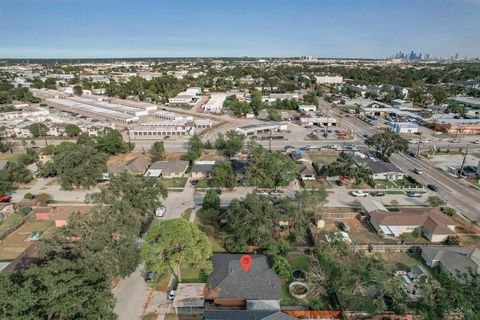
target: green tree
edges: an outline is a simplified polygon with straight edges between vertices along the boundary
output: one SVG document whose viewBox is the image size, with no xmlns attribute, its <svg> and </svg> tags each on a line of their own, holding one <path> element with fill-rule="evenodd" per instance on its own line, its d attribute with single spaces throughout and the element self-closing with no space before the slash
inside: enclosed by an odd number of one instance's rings
<svg viewBox="0 0 480 320">
<path fill-rule="evenodd" d="M 102 152 L 113 155 L 115 154 L 129 152 L 129 145 L 123 141 L 123 138 L 121 134 L 118 130 L 107 127 L 97 134 L 95 138 L 97 143 L 97 149 Z"/>
<path fill-rule="evenodd" d="M 294 180 L 297 175 L 297 169 L 295 164 L 289 157 L 277 152 L 269 152 L 261 146 L 256 145 L 251 148 L 251 157 L 245 175 L 246 181 L 250 184 L 262 188 L 275 188 L 279 186 L 283 186 Z"/>
<path fill-rule="evenodd" d="M 48 130 L 47 126 L 45 124 L 41 123 L 32 123 L 28 128 L 30 132 L 34 137 L 45 136 Z"/>
<path fill-rule="evenodd" d="M 384 159 L 388 160 L 391 155 L 396 152 L 404 152 L 408 150 L 408 140 L 407 140 L 396 133 L 388 131 L 383 132 L 375 134 L 369 137 L 365 141 L 366 145 L 374 148 L 379 155 Z"/>
<path fill-rule="evenodd" d="M 5 127 L 1 126 L 0 127 L 0 153 L 10 152 L 11 154 L 13 151 L 13 143 L 6 141 L 6 139 L 5 135 L 6 135 L 5 131 Z"/>
<path fill-rule="evenodd" d="M 132 208 L 136 208 L 136 211 L 142 219 L 153 215 L 156 209 L 162 205 L 162 199 L 166 198 L 168 194 L 167 190 L 163 185 L 160 179 L 153 179 L 146 177 L 133 175 L 125 172 L 110 177 L 110 184 L 101 187 L 99 192 L 87 195 L 87 202 L 98 204 L 118 205 L 123 203 Z"/>
<path fill-rule="evenodd" d="M 264 108 L 264 104 L 262 100 L 262 96 L 260 91 L 254 91 L 251 95 L 251 100 L 249 105 L 251 110 L 256 114 L 258 114 L 258 110 L 259 111 Z"/>
<path fill-rule="evenodd" d="M 185 158 L 187 160 L 191 162 L 193 162 L 197 159 L 199 158 L 203 151 L 203 144 L 200 137 L 196 134 L 195 134 L 189 139 L 188 146 L 189 144 L 189 149 Z"/>
<path fill-rule="evenodd" d="M 206 274 L 211 273 L 212 269 L 210 258 L 212 254 L 212 248 L 207 236 L 194 225 L 182 219 L 174 219 L 160 222 L 149 229 L 144 238 L 144 242 L 141 248 L 141 256 L 145 264 L 145 269 L 154 272 L 155 276 L 155 282 L 160 282 L 165 279 L 171 271 L 175 271 L 180 282 L 181 280 L 180 269 L 180 265 L 191 265 Z"/>
<path fill-rule="evenodd" d="M 253 194 L 249 194 L 242 200 L 234 199 L 229 206 L 225 215 L 226 221 L 225 230 L 227 234 L 226 245 L 227 249 L 231 252 L 246 252 L 247 245 L 260 246 L 266 246 L 271 240 L 274 227 L 276 222 L 277 212 L 271 201 L 266 197 L 260 196 Z"/>
<path fill-rule="evenodd" d="M 224 188 L 231 188 L 235 187 L 236 183 L 236 177 L 231 166 L 226 163 L 220 163 L 215 165 L 212 171 L 211 176 L 211 185 L 215 187 Z"/>
<path fill-rule="evenodd" d="M 10 181 L 10 176 L 7 170 L 0 170 L 0 194 L 4 195 L 5 194 L 11 191 L 13 187 L 13 184 L 11 180 Z"/>
<path fill-rule="evenodd" d="M 152 162 L 153 162 L 164 159 L 165 153 L 164 142 L 162 141 L 157 141 L 153 143 L 151 148 L 152 154 Z"/>
<path fill-rule="evenodd" d="M 77 139 L 76 143 L 79 144 L 83 145 L 87 145 L 91 146 L 96 147 L 96 141 L 87 133 L 80 133 L 77 138 Z"/>
<path fill-rule="evenodd" d="M 109 284 L 92 264 L 92 262 L 84 259 L 74 260 L 59 258 L 55 258 L 37 265 L 33 265 L 24 271 L 4 272 L 0 273 L 0 319 L 23 319 L 27 320 L 44 319 L 99 319 L 112 320 L 116 318 L 113 312 L 114 298 L 109 288 Z"/>
<path fill-rule="evenodd" d="M 206 194 L 203 200 L 202 207 L 203 209 L 207 210 L 211 209 L 218 210 L 220 207 L 220 199 L 218 193 L 213 189 L 209 189 L 206 193 Z"/>
<path fill-rule="evenodd" d="M 105 172 L 106 168 L 107 155 L 90 146 L 86 145 L 77 144 L 70 142 L 62 142 L 56 149 L 51 161 L 53 161 L 55 170 L 59 178 L 59 182 L 62 187 L 67 190 L 70 190 L 74 187 L 80 188 L 78 187 L 88 188 L 96 184 L 96 180 Z"/>
<path fill-rule="evenodd" d="M 65 127 L 65 131 L 68 136 L 71 137 L 76 137 L 80 135 L 81 131 L 81 130 L 77 125 L 71 124 L 67 124 Z"/>
<path fill-rule="evenodd" d="M 225 137 L 220 133 L 218 134 L 217 139 L 215 145 L 216 149 L 222 151 L 229 157 L 233 157 L 243 148 L 244 144 L 245 136 L 242 134 L 238 133 L 233 130 L 231 130 L 226 133 Z"/>
<path fill-rule="evenodd" d="M 80 85 L 75 85 L 73 88 L 73 90 L 74 94 L 79 96 L 83 94 L 83 87 Z"/>
<path fill-rule="evenodd" d="M 283 257 L 279 256 L 275 256 L 273 257 L 272 258 L 272 266 L 275 272 L 281 277 L 285 279 L 289 279 L 291 275 L 292 270 L 290 265 L 287 259 Z"/>
<path fill-rule="evenodd" d="M 20 163 L 16 162 L 8 162 L 5 168 L 6 173 L 7 171 L 9 181 L 13 182 L 22 183 L 26 183 L 32 180 L 33 178 L 32 173 L 26 168 L 25 164 Z"/>
<path fill-rule="evenodd" d="M 440 207 L 445 205 L 446 203 L 446 201 L 441 198 L 437 196 L 430 196 L 427 198 L 427 202 L 430 206 L 435 207 Z"/>
</svg>

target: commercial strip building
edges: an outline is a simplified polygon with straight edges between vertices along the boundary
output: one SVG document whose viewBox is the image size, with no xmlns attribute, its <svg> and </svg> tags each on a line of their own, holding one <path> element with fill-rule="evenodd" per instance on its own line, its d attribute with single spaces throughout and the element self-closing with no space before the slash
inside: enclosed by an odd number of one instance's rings
<svg viewBox="0 0 480 320">
<path fill-rule="evenodd" d="M 471 97 L 467 96 L 457 96 L 455 97 L 451 97 L 447 98 L 447 101 L 451 103 L 456 103 L 462 105 L 466 107 L 477 109 L 480 108 L 480 98 Z"/>
<path fill-rule="evenodd" d="M 223 108 L 223 104 L 226 99 L 228 95 L 225 93 L 212 93 L 208 102 L 203 105 L 203 108 L 205 112 L 216 113 L 220 113 Z"/>
<path fill-rule="evenodd" d="M 339 84 L 343 82 L 343 78 L 342 76 L 334 75 L 323 75 L 321 76 L 315 76 L 317 85 L 318 84 Z"/>
<path fill-rule="evenodd" d="M 48 116 L 50 112 L 49 112 L 48 108 L 37 107 L 33 106 L 28 106 L 19 110 L 8 112 L 0 112 L 0 119 L 1 121 L 5 121 L 19 119 L 37 118 L 38 117 Z"/>
<path fill-rule="evenodd" d="M 400 134 L 411 133 L 415 133 L 419 132 L 419 127 L 418 125 L 414 123 L 404 122 L 391 122 L 389 126 L 389 130 L 396 133 Z"/>
<path fill-rule="evenodd" d="M 193 119 L 193 117 L 180 114 L 173 112 L 163 110 L 160 110 L 150 113 L 151 116 L 164 120 L 172 120 L 176 121 L 179 120 L 183 120 L 192 121 Z"/>
<path fill-rule="evenodd" d="M 194 134 L 195 130 L 192 122 L 188 121 L 166 121 L 164 122 L 156 122 L 146 123 L 135 127 L 129 130 L 129 135 L 134 138 L 144 139 L 155 138 L 163 136 L 183 136 L 187 135 L 189 136 Z"/>
<path fill-rule="evenodd" d="M 413 104 L 414 103 L 410 102 L 400 99 L 395 99 L 394 101 L 393 99 L 391 103 L 393 108 L 400 109 L 409 109 L 413 108 Z"/>
<path fill-rule="evenodd" d="M 277 100 L 297 100 L 299 99 L 299 95 L 296 93 L 271 93 L 271 94 L 267 96 L 263 96 L 262 99 L 264 102 L 271 103 L 275 102 Z"/>
<path fill-rule="evenodd" d="M 177 107 L 181 107 L 190 108 L 194 106 L 200 98 L 201 90 L 201 88 L 197 87 L 193 87 L 179 93 L 176 97 L 170 98 L 168 103 L 170 106 Z"/>
<path fill-rule="evenodd" d="M 66 99 L 51 98 L 53 99 L 45 99 L 48 105 L 62 110 L 80 114 L 94 118 L 105 119 L 124 124 L 128 124 L 138 122 L 139 120 L 138 116 L 111 110 L 106 108 L 95 106 L 90 104 L 82 103 Z"/>
<path fill-rule="evenodd" d="M 237 128 L 235 131 L 242 134 L 247 135 L 253 135 L 257 134 L 275 132 L 282 131 L 286 131 L 288 128 L 287 123 L 282 123 L 268 122 L 266 123 L 251 125 L 246 126 Z"/>
<path fill-rule="evenodd" d="M 435 122 L 435 130 L 451 134 L 480 134 L 480 119 L 440 119 Z"/>
<path fill-rule="evenodd" d="M 93 106 L 123 113 L 133 115 L 138 117 L 143 116 L 148 116 L 148 111 L 119 104 L 102 101 L 87 99 L 80 97 L 69 97 L 68 100 L 77 102 Z"/>
<path fill-rule="evenodd" d="M 315 112 L 317 108 L 315 105 L 300 105 L 298 109 L 301 112 Z"/>
<path fill-rule="evenodd" d="M 299 117 L 299 121 L 300 125 L 305 126 L 310 126 L 314 125 L 323 126 L 328 126 L 328 127 L 337 125 L 337 121 L 336 118 L 330 117 L 311 117 L 307 115 L 303 115 Z"/>
</svg>

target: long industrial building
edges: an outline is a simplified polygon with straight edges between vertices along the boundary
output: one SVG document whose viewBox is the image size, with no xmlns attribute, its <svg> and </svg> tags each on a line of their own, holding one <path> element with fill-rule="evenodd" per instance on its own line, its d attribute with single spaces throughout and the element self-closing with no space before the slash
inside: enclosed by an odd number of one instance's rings
<svg viewBox="0 0 480 320">
<path fill-rule="evenodd" d="M 119 123 L 128 124 L 138 122 L 139 120 L 138 116 L 108 109 L 103 107 L 99 107 L 94 105 L 83 103 L 65 99 L 54 98 L 52 99 L 46 99 L 47 104 L 60 109 L 66 111 L 77 113 L 94 118 L 104 119 L 114 121 Z"/>
<path fill-rule="evenodd" d="M 162 110 L 161 110 L 154 112 L 150 113 L 151 116 L 164 120 L 187 120 L 192 121 L 193 119 L 193 117 L 180 114 L 173 112 Z"/>
<path fill-rule="evenodd" d="M 253 135 L 257 134 L 274 132 L 281 131 L 286 131 L 287 129 L 287 124 L 285 123 L 279 123 L 269 122 L 271 123 L 266 123 L 251 125 L 246 126 L 237 128 L 235 131 L 238 133 L 246 135 Z"/>
<path fill-rule="evenodd" d="M 115 98 L 106 96 L 96 95 L 85 95 L 81 97 L 84 99 L 99 101 L 108 102 L 117 104 L 133 108 L 140 109 L 148 111 L 152 111 L 157 110 L 157 105 L 145 102 L 134 101 L 130 100 Z"/>
<path fill-rule="evenodd" d="M 102 108 L 108 109 L 114 111 L 120 112 L 132 115 L 139 117 L 140 116 L 148 116 L 148 111 L 119 104 L 115 103 L 112 103 L 104 101 L 99 101 L 87 99 L 79 97 L 71 97 L 67 99 L 73 101 L 80 103 L 86 104 L 97 107 Z"/>
</svg>

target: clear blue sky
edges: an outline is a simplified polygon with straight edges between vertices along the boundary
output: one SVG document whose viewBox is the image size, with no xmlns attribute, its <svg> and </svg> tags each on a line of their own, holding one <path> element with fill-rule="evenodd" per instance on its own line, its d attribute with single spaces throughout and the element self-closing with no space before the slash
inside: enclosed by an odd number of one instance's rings
<svg viewBox="0 0 480 320">
<path fill-rule="evenodd" d="M 122 57 L 224 56 L 293 56 L 310 55 L 322 57 L 354 57 L 375 58 L 389 56 L 400 50 L 407 51 L 428 52 L 437 56 L 451 56 L 458 52 L 462 56 L 480 56 L 480 0 L 0 0 L 0 58 L 31 57 L 43 58 Z"/>
</svg>

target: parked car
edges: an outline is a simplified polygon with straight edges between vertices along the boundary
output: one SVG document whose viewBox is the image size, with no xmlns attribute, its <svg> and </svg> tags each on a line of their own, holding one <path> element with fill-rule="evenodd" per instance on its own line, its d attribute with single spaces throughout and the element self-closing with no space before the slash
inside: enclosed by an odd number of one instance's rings
<svg viewBox="0 0 480 320">
<path fill-rule="evenodd" d="M 194 186 L 198 184 L 199 181 L 197 180 L 192 180 L 190 181 L 191 185 L 193 185 Z"/>
<path fill-rule="evenodd" d="M 480 140 L 476 140 L 475 139 L 474 144 L 480 144 Z"/>
<path fill-rule="evenodd" d="M 350 228 L 347 222 L 340 222 L 340 224 L 339 224 L 342 231 L 349 232 L 350 230 Z"/>
<path fill-rule="evenodd" d="M 158 207 L 155 212 L 155 216 L 158 217 L 162 217 L 164 216 L 166 212 L 166 208 L 162 206 L 160 207 Z"/>
<path fill-rule="evenodd" d="M 176 292 L 175 290 L 170 290 L 168 294 L 168 300 L 172 301 L 173 300 L 174 300 Z"/>
<path fill-rule="evenodd" d="M 408 155 L 415 158 L 416 157 L 417 157 L 416 153 L 412 151 L 408 152 Z"/>
<path fill-rule="evenodd" d="M 370 196 L 377 197 L 385 196 L 385 193 L 380 191 L 376 191 L 369 193 L 372 195 Z"/>
<path fill-rule="evenodd" d="M 284 193 L 280 190 L 275 190 L 277 191 L 272 191 L 270 194 L 271 197 L 281 197 L 283 194 Z"/>
<path fill-rule="evenodd" d="M 335 182 L 338 186 L 342 186 L 345 184 L 341 181 L 343 180 L 336 180 Z"/>
<path fill-rule="evenodd" d="M 422 175 L 423 173 L 423 171 L 417 168 L 414 168 L 413 171 L 415 174 Z"/>
<path fill-rule="evenodd" d="M 417 192 L 412 191 L 408 191 L 407 193 L 406 191 L 406 195 L 409 197 L 422 197 L 422 194 Z"/>
<path fill-rule="evenodd" d="M 352 191 L 351 194 L 352 196 L 357 197 L 367 197 L 368 195 L 368 194 L 362 191 L 360 191 L 354 190 L 356 191 Z"/>
<path fill-rule="evenodd" d="M 11 201 L 11 197 L 10 196 L 2 195 L 0 197 L 0 202 L 9 202 Z"/>
<path fill-rule="evenodd" d="M 428 184 L 427 187 L 431 190 L 435 192 L 438 192 L 438 187 L 436 185 L 432 184 Z"/>
<path fill-rule="evenodd" d="M 152 281 L 154 278 L 154 273 L 152 272 L 145 272 L 144 274 L 144 278 L 146 282 Z"/>
</svg>

